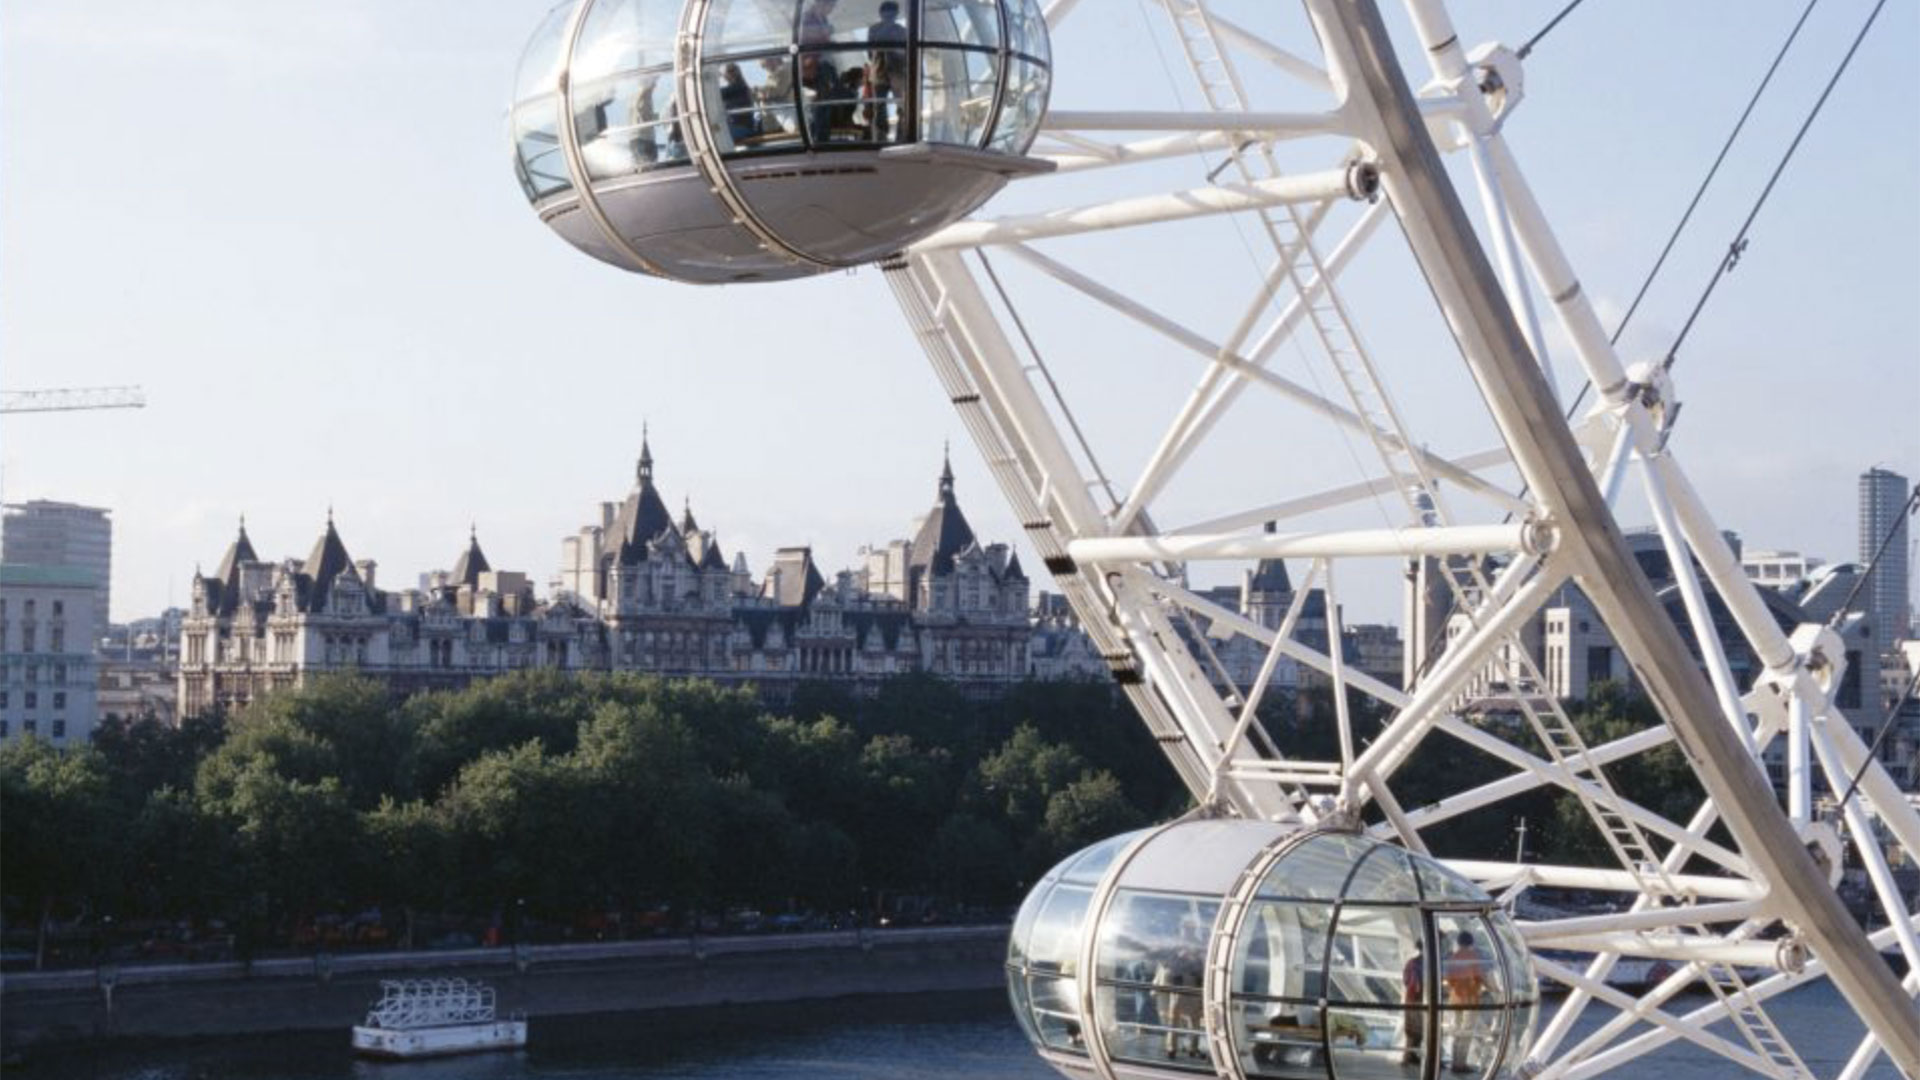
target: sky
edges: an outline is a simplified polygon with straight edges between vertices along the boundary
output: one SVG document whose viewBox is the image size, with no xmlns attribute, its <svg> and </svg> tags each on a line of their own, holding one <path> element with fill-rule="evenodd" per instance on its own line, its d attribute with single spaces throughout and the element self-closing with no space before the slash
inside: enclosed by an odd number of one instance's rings
<svg viewBox="0 0 1920 1080">
<path fill-rule="evenodd" d="M 194 568 L 217 564 L 242 514 L 262 557 L 304 556 L 332 514 L 353 556 L 377 559 L 387 588 L 451 564 L 474 527 L 494 564 L 549 580 L 559 546 L 599 502 L 625 496 L 645 426 L 663 493 L 763 572 L 776 546 L 809 543 L 827 568 L 852 564 L 858 546 L 904 536 L 930 503 L 948 439 L 961 501 L 983 539 L 1024 543 L 875 270 L 781 285 L 696 288 L 625 275 L 575 253 L 536 221 L 512 177 L 503 122 L 516 57 L 544 11 L 543 0 L 9 2 L 0 8 L 0 388 L 142 384 L 145 410 L 6 417 L 0 432 L 0 494 L 110 506 L 115 522 L 113 617 L 121 621 L 187 602 Z M 1750 247 L 1691 336 L 1675 372 L 1687 410 L 1672 444 L 1719 521 L 1757 547 L 1797 549 L 1838 561 L 1855 557 L 1855 477 L 1877 463 L 1920 478 L 1920 85 L 1912 73 L 1920 6 L 1889 4 L 1756 225 Z M 1610 320 L 1625 306 L 1801 4 L 1771 0 L 1706 0 L 1681 6 L 1623 0 L 1584 5 L 1538 46 L 1508 136 L 1583 279 Z M 1820 6 L 1624 345 L 1633 356 L 1662 351 L 1871 3 L 1831 0 Z M 1009 283 L 1050 363 L 1112 415 L 1087 420 L 1123 478 L 1136 468 L 1199 370 L 1119 374 L 1137 346 L 1010 270 Z M 1086 0 L 1055 33 L 1056 108 L 1165 108 L 1181 102 L 1139 0 Z M 1448 450 L 1487 445 L 1454 422 L 1464 379 L 1412 336 L 1437 327 L 1420 280 L 1386 253 L 1355 264 L 1370 341 L 1405 361 L 1400 392 Z M 1074 253 L 1204 320 L 1249 279 L 1231 259 L 1175 271 L 1191 237 L 1233 245 L 1219 226 L 1081 244 Z M 1257 487 L 1271 474 L 1310 477 L 1353 468 L 1351 444 L 1287 442 L 1250 425 L 1230 454 L 1190 467 L 1191 508 Z M 1487 0 L 1454 5 L 1464 40 L 1521 42 L 1562 5 Z M 1049 178 L 1045 198 L 1090 201 L 1120 180 Z M 1355 619 L 1393 619 L 1398 603 L 1385 586 L 1352 594 Z M 1297 11 L 1285 5 L 1274 34 L 1307 49 Z M 983 212 L 1041 204 L 1017 185 Z M 1273 8 L 1228 0 L 1242 21 L 1262 23 Z"/>
</svg>

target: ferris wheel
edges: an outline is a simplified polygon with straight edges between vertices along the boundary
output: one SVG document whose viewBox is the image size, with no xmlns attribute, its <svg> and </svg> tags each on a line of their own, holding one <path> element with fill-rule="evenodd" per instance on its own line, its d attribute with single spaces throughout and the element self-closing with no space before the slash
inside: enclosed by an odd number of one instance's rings
<svg viewBox="0 0 1920 1080">
<path fill-rule="evenodd" d="M 1849 652 L 1827 625 L 1785 625 L 1743 570 L 1667 441 L 1680 403 L 1669 365 L 1617 351 L 1502 132 L 1526 90 L 1517 51 L 1462 35 L 1439 0 L 1404 0 L 1392 30 L 1371 0 L 1305 0 L 1303 6 L 1152 0 L 1156 56 L 1127 63 L 1180 76 L 1174 109 L 1116 86 L 1112 108 L 1048 110 L 1051 93 L 1076 79 L 1052 51 L 1104 0 L 753 0 L 580 0 L 553 9 L 522 61 L 511 118 L 517 174 L 540 217 L 587 254 L 632 271 L 701 283 L 768 281 L 878 263 L 939 380 L 1047 569 L 1200 807 L 1186 819 L 1088 849 L 1048 875 L 1021 912 L 1009 968 L 1016 1013 L 1045 1058 L 1071 1076 L 1598 1076 L 1682 1040 L 1756 1076 L 1816 1076 L 1776 1018 L 1784 994 L 1829 979 L 1864 1023 L 1865 1035 L 1829 1076 L 1860 1078 L 1884 1058 L 1920 1077 L 1920 935 L 1893 868 L 1920 858 L 1920 818 L 1837 704 Z M 1664 722 L 1599 742 L 1582 734 L 1528 628 L 1575 589 Z M 1544 790 L 1570 797 L 1605 856 L 1582 866 L 1523 860 L 1502 832 L 1469 858 L 1428 848 L 1435 829 Z M 1341 596 L 1398 589 L 1412 576 L 1404 686 L 1362 671 L 1341 647 Z M 1293 675 L 1335 688 L 1324 760 L 1288 756 L 1261 723 L 1260 703 Z M 1680 815 L 1632 800 L 1613 778 L 1666 746 L 1681 752 L 1708 797 Z M 1292 563 L 1298 588 L 1273 618 L 1252 618 L 1204 585 L 1261 560 Z M 1441 742 L 1483 755 L 1500 775 L 1406 798 L 1409 768 Z M 1663 604 L 1630 552 L 1614 511 L 1646 512 L 1673 584 Z M 1539 889 L 1587 889 L 1616 899 L 1606 915 L 1560 913 L 1525 903 Z M 1382 309 L 1367 279 L 1398 272 L 1424 284 L 1431 310 Z M 1836 895 L 1847 851 L 1870 885 L 1868 933 Z M 1356 699 L 1372 700 L 1385 720 L 1361 737 Z M 1634 964 L 1655 974 L 1630 988 L 1612 976 Z M 1251 667 L 1224 657 L 1236 639 L 1254 649 Z M 1782 762 L 1784 801 L 1767 778 L 1766 761 Z"/>
</svg>

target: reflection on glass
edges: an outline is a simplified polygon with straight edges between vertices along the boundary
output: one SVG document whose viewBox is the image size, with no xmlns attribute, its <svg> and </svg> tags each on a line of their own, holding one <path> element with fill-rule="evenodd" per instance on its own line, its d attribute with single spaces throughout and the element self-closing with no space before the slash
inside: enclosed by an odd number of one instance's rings
<svg viewBox="0 0 1920 1080">
<path fill-rule="evenodd" d="M 1537 1004 L 1514 1008 L 1507 1018 L 1507 1037 L 1502 1059 L 1507 1068 L 1514 1068 L 1524 1061 L 1531 1046 L 1537 1017 Z"/>
<path fill-rule="evenodd" d="M 997 55 L 968 51 L 928 48 L 921 51 L 920 137 L 922 141 L 979 147 L 983 144 L 988 124 L 992 117 L 998 66 Z"/>
<path fill-rule="evenodd" d="M 1067 867 L 1062 874 L 1063 880 L 1073 883 L 1096 884 L 1123 848 L 1141 834 L 1142 830 L 1123 834 L 1101 842 L 1087 849 Z"/>
<path fill-rule="evenodd" d="M 1032 1016 L 1044 1044 L 1060 1049 L 1084 1053 L 1084 1040 L 1080 1019 L 1077 983 L 1072 979 L 1034 975 L 1031 980 Z"/>
<path fill-rule="evenodd" d="M 1049 43 L 1042 9 L 1037 0 L 1007 0 L 1008 44 L 1012 52 L 1029 56 L 1043 64 L 1050 63 Z"/>
<path fill-rule="evenodd" d="M 670 69 L 624 75 L 576 86 L 573 95 L 575 132 L 588 175 L 595 180 L 609 179 L 687 157 L 680 127 L 667 119 L 678 114 L 673 105 L 673 79 Z"/>
<path fill-rule="evenodd" d="M 1101 939 L 1097 954 L 1098 976 L 1101 980 L 1150 981 L 1158 985 L 1200 985 L 1208 939 L 1219 902 L 1191 896 L 1150 894 L 1119 890 L 1100 927 Z"/>
<path fill-rule="evenodd" d="M 680 5 L 672 0 L 595 0 L 573 51 L 571 78 L 575 83 L 672 63 L 672 52 Z"/>
<path fill-rule="evenodd" d="M 1072 976 L 1077 966 L 1080 940 L 1080 930 L 1090 898 L 1090 891 L 1083 888 L 1062 885 L 1055 888 L 1043 905 L 1035 921 L 1028 945 L 1028 962 L 1033 970 L 1056 972 Z"/>
<path fill-rule="evenodd" d="M 1420 1030 L 1424 1014 L 1384 1009 L 1366 1009 L 1332 1006 L 1328 1008 L 1327 1025 L 1333 1075 L 1339 1080 L 1410 1080 L 1421 1075 L 1423 1041 Z"/>
<path fill-rule="evenodd" d="M 558 87 L 559 68 L 563 57 L 563 35 L 573 8 L 573 0 L 564 0 L 548 12 L 524 51 L 516 73 L 514 99 L 518 104 L 535 95 L 555 92 Z"/>
<path fill-rule="evenodd" d="M 1499 1053 L 1504 1038 L 1502 1026 L 1505 1010 L 1461 1010 L 1443 1009 L 1440 1014 L 1440 1039 L 1437 1049 L 1443 1056 L 1443 1068 L 1450 1072 L 1486 1076 L 1499 1065 Z"/>
<path fill-rule="evenodd" d="M 1322 994 L 1327 932 L 1332 914 L 1325 905 L 1260 902 L 1254 905 L 1241 935 L 1241 955 L 1237 960 L 1242 973 L 1238 983 L 1242 994 L 1317 1000 Z"/>
<path fill-rule="evenodd" d="M 1030 1010 L 1030 993 L 1027 979 L 1023 971 L 1014 970 L 1009 972 L 1008 983 L 1009 995 L 1013 1013 L 1030 1042 L 1038 1042 L 1040 1038 L 1039 1033 Z"/>
<path fill-rule="evenodd" d="M 710 58 L 786 47 L 794 40 L 794 8 L 788 3 L 770 3 L 765 0 L 712 0 L 706 20 L 706 53 Z"/>
<path fill-rule="evenodd" d="M 1000 17 L 994 0 L 923 0 L 920 36 L 922 41 L 959 44 L 998 49 L 1000 42 Z"/>
<path fill-rule="evenodd" d="M 571 183 L 556 132 L 557 99 L 548 97 L 522 104 L 513 111 L 512 127 L 516 156 L 516 170 L 524 191 L 531 202 L 571 189 Z"/>
<path fill-rule="evenodd" d="M 1462 876 L 1447 868 L 1428 860 L 1422 860 L 1418 865 L 1420 882 L 1427 901 L 1459 901 L 1477 903 L 1485 903 L 1488 899 L 1487 894 Z"/>
<path fill-rule="evenodd" d="M 1415 992 L 1423 981 L 1421 928 L 1417 912 L 1404 908 L 1369 908 L 1349 905 L 1342 908 L 1336 925 L 1328 975 L 1327 998 L 1337 1001 L 1388 1005 L 1405 1003 L 1409 962 L 1413 964 Z"/>
<path fill-rule="evenodd" d="M 1011 63 L 1008 82 L 990 148 L 1005 153 L 1024 154 L 1036 135 L 1043 117 L 1048 96 L 1050 73 L 1046 68 L 1025 59 L 1015 58 Z"/>
<path fill-rule="evenodd" d="M 1507 995 L 1513 1001 L 1532 1001 L 1538 999 L 1538 980 L 1532 961 L 1531 954 L 1511 922 L 1500 918 L 1493 924 L 1505 965 Z"/>
<path fill-rule="evenodd" d="M 1387 844 L 1377 844 L 1354 871 L 1352 879 L 1347 885 L 1345 895 L 1349 901 L 1413 902 L 1420 898 L 1410 860 L 1401 849 Z"/>
<path fill-rule="evenodd" d="M 1178 989 L 1163 986 L 1101 983 L 1095 990 L 1095 1012 L 1109 1055 L 1117 1060 L 1170 1065 L 1179 1068 L 1211 1071 L 1202 1022 L 1203 1008 L 1201 994 L 1198 988 Z"/>
<path fill-rule="evenodd" d="M 1378 842 L 1344 834 L 1322 833 L 1307 838 L 1280 859 L 1261 886 L 1260 894 L 1265 896 L 1322 899 L 1338 898 L 1356 862 Z"/>
<path fill-rule="evenodd" d="M 1219 902 L 1192 896 L 1150 894 L 1119 890 L 1103 921 L 1097 959 L 1103 1030 L 1116 1057 L 1203 1064 L 1208 1060 L 1201 1024 L 1204 969 L 1207 944 Z"/>
</svg>

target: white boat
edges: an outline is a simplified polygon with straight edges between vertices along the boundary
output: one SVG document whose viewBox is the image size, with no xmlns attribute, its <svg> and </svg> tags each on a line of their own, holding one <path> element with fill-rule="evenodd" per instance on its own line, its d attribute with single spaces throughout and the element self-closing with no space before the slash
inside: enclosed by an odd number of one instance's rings
<svg viewBox="0 0 1920 1080">
<path fill-rule="evenodd" d="M 524 1048 L 526 1041 L 526 1021 L 497 1019 L 493 989 L 482 983 L 459 978 L 405 980 L 382 980 L 382 996 L 370 1009 L 364 1024 L 352 1028 L 352 1045 L 357 1054 L 374 1057 L 407 1059 Z"/>
</svg>

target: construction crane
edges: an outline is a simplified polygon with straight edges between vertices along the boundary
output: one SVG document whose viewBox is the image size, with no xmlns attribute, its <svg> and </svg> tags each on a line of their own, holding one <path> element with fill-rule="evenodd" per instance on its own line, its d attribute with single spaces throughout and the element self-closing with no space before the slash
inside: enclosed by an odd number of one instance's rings
<svg viewBox="0 0 1920 1080">
<path fill-rule="evenodd" d="M 58 412 L 105 409 L 142 408 L 146 405 L 144 390 L 137 386 L 106 387 L 13 391 L 0 392 L 0 413 Z"/>
</svg>

